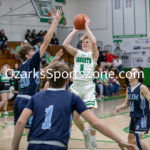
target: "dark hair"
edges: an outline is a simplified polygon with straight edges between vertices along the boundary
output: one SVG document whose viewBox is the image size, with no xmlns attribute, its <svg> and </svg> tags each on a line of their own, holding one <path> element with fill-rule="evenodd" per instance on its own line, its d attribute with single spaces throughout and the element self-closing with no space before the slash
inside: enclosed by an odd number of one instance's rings
<svg viewBox="0 0 150 150">
<path fill-rule="evenodd" d="M 21 60 L 24 61 L 28 60 L 27 59 L 26 56 L 33 48 L 30 44 L 26 44 L 20 48 L 16 53 L 16 57 Z"/>
<path fill-rule="evenodd" d="M 139 72 L 139 76 L 138 80 L 140 83 L 144 83 L 143 72 L 143 68 L 140 66 L 137 67 L 137 68 Z"/>
<path fill-rule="evenodd" d="M 143 72 L 143 68 L 140 66 L 134 68 L 138 70 L 138 73 L 137 78 L 140 83 L 144 83 Z M 133 67 L 131 70 L 134 69 Z"/>
<path fill-rule="evenodd" d="M 67 78 L 67 75 L 69 75 L 70 70 L 69 66 L 64 63 L 60 62 L 56 61 L 58 62 L 51 63 L 53 64 L 49 67 L 51 68 L 48 68 L 48 72 L 47 76 L 50 86 L 50 87 L 55 88 L 61 88 L 65 85 L 67 81 L 69 76 Z M 59 78 L 55 80 L 54 75 L 55 75 L 57 76 L 60 72 L 60 76 Z M 64 76 L 65 78 L 62 77 Z"/>
</svg>

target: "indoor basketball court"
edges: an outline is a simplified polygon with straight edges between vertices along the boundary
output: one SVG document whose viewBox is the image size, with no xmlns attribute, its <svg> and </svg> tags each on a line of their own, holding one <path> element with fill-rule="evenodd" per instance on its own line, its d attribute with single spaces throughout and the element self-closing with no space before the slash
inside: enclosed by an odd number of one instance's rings
<svg viewBox="0 0 150 150">
<path fill-rule="evenodd" d="M 93 150 L 118 150 L 122 148 L 134 150 L 150 150 L 150 89 L 150 0 L 50 0 L 0 0 L 0 150 L 16 150 L 19 143 L 19 150 L 84 150 L 88 149 Z M 65 79 L 63 72 L 71 75 Z M 74 112 L 75 111 L 83 117 L 78 117 Z M 29 132 L 24 127 L 30 128 Z M 22 76 L 24 72 L 29 74 Z M 120 148 L 117 143 L 117 139 L 120 144 Z M 61 73 L 59 78 L 57 72 Z M 95 128 L 98 130 L 95 135 Z M 44 70 L 44 74 L 40 73 Z"/>
</svg>

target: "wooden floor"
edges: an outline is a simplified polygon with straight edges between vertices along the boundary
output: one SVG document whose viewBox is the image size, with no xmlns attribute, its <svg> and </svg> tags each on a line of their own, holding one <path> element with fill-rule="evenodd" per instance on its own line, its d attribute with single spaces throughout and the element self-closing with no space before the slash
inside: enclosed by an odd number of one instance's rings
<svg viewBox="0 0 150 150">
<path fill-rule="evenodd" d="M 100 101 L 99 106 L 95 111 L 95 113 L 99 119 L 112 129 L 115 132 L 123 139 L 127 141 L 129 120 L 129 109 L 128 109 L 124 111 L 119 114 L 115 114 L 114 112 L 116 105 L 120 104 L 124 101 L 122 100 L 113 100 L 115 101 L 111 101 L 101 102 Z M 0 150 L 10 150 L 10 147 L 14 129 L 13 122 L 13 115 L 12 117 L 10 112 L 10 116 L 0 118 Z M 84 150 L 83 137 L 81 133 L 73 123 L 72 128 L 71 141 L 70 139 L 69 145 L 69 149 L 72 150 Z M 110 139 L 97 132 L 97 137 L 98 149 L 101 150 L 115 150 L 119 149 L 116 143 Z M 24 150 L 27 148 L 26 135 L 24 135 L 21 141 L 20 148 L 20 150 Z M 146 134 L 143 140 L 147 145 L 150 149 L 150 134 L 147 135 Z M 85 121 L 85 126 L 88 127 L 88 125 Z"/>
</svg>

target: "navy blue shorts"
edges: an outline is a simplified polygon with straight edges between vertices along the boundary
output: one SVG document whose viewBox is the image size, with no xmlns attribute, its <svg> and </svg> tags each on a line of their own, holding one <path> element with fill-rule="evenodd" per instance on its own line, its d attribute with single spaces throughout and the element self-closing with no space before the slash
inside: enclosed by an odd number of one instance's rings
<svg viewBox="0 0 150 150">
<path fill-rule="evenodd" d="M 67 150 L 67 148 L 57 146 L 42 144 L 30 144 L 29 143 L 28 148 L 27 150 Z"/>
<path fill-rule="evenodd" d="M 14 109 L 13 107 L 14 111 L 14 125 L 16 125 L 16 123 L 20 116 L 24 108 L 25 108 L 29 101 L 29 99 L 24 98 L 20 97 L 16 97 L 14 104 Z M 26 128 L 30 128 L 31 126 L 32 120 L 32 116 L 27 123 L 25 127 Z"/>
<path fill-rule="evenodd" d="M 147 118 L 131 118 L 129 129 L 129 132 L 134 134 L 135 133 L 142 133 L 147 134 L 149 132 L 150 124 L 150 117 L 145 117 Z"/>
</svg>

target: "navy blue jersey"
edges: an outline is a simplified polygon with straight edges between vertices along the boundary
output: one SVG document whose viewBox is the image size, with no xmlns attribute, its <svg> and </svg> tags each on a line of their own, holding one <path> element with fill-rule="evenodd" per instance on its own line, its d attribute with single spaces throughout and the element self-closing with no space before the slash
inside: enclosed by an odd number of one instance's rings
<svg viewBox="0 0 150 150">
<path fill-rule="evenodd" d="M 35 53 L 32 57 L 32 58 L 23 63 L 20 67 L 20 87 L 19 94 L 29 95 L 32 96 L 38 91 L 40 80 L 40 53 L 39 51 Z"/>
<path fill-rule="evenodd" d="M 62 89 L 57 90 L 51 89 L 50 89 L 40 92 L 33 96 L 26 107 L 27 108 L 33 111 L 33 119 L 28 138 L 28 141 L 34 140 L 47 141 L 54 140 L 59 141 L 63 143 L 67 146 L 68 144 L 70 133 L 70 125 L 72 120 L 71 119 L 73 111 L 76 110 L 80 115 L 83 111 L 87 110 L 87 108 L 84 103 L 80 98 L 80 97 L 74 95 L 74 94 Z"/>
<path fill-rule="evenodd" d="M 149 103 L 146 98 L 143 97 L 142 99 L 140 93 L 140 88 L 142 84 L 139 84 L 132 92 L 131 90 L 131 86 L 128 87 L 128 99 L 130 103 L 131 112 L 130 113 L 131 118 L 142 118 L 150 115 L 149 104 Z"/>
</svg>

